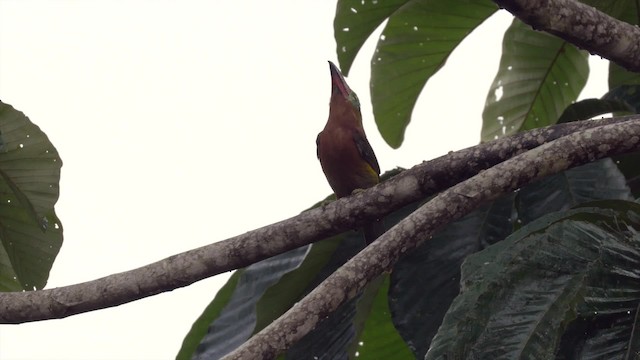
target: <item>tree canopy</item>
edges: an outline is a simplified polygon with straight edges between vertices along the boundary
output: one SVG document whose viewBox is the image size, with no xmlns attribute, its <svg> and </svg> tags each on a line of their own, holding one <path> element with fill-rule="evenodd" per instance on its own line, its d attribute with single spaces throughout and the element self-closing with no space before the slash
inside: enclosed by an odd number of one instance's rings
<svg viewBox="0 0 640 360">
<path fill-rule="evenodd" d="M 374 115 L 379 132 L 391 147 L 400 147 L 412 117 L 411 113 L 425 84 L 441 69 L 460 43 L 502 6 L 516 16 L 504 35 L 500 68 L 487 90 L 480 144 L 407 169 L 398 169 L 384 173 L 382 185 L 334 202 L 332 195 L 293 218 L 128 272 L 63 288 L 42 290 L 62 241 L 62 226 L 53 209 L 58 194 L 61 160 L 48 138 L 17 109 L 0 103 L 0 170 L 6 202 L 0 202 L 0 290 L 1 322 L 16 323 L 62 317 L 117 305 L 173 289 L 233 269 L 237 269 L 187 334 L 177 358 L 357 358 L 430 359 L 453 358 L 634 358 L 640 351 L 636 326 L 639 307 L 640 209 L 637 204 L 640 138 L 637 94 L 640 40 L 636 4 L 628 1 L 612 3 L 553 0 L 544 5 L 527 0 L 368 1 L 338 0 L 334 22 L 337 55 L 343 72 L 348 73 L 363 44 L 380 25 L 384 26 L 371 59 L 370 89 Z M 589 76 L 588 51 L 610 59 L 609 86 L 599 99 L 576 101 Z M 365 249 L 361 233 L 353 230 L 366 221 L 382 217 L 388 231 Z M 614 114 L 612 119 L 588 120 L 605 114 Z"/>
</svg>

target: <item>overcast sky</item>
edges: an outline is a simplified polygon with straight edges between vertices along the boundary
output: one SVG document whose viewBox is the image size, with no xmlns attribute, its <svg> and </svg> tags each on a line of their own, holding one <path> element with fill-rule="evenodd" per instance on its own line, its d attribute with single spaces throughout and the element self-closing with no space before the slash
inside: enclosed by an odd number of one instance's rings
<svg viewBox="0 0 640 360">
<path fill-rule="evenodd" d="M 327 60 L 336 61 L 332 27 L 336 1 L 289 0 L 277 3 L 251 0 L 239 2 L 197 1 L 63 1 L 0 0 L 0 99 L 22 111 L 48 135 L 63 159 L 60 200 L 55 208 L 64 226 L 64 244 L 51 272 L 47 288 L 68 285 L 135 268 L 163 258 L 293 216 L 331 193 L 316 158 L 315 139 L 327 119 L 330 83 Z M 175 291 L 109 309 L 57 320 L 17 325 L 0 325 L 0 357 L 4 359 L 174 359 L 187 330 L 228 277 L 227 273 Z M 503 32 L 513 17 L 502 10 L 456 50 L 442 71 L 428 83 L 417 106 L 403 146 L 393 151 L 382 141 L 373 121 L 368 91 L 369 62 L 376 40 L 369 41 L 358 57 L 347 80 L 361 100 L 365 126 L 383 171 L 399 166 L 405 167 L 478 143 L 485 96 L 497 69 Z M 606 90 L 604 61 L 592 58 L 592 77 L 581 98 L 601 96 Z"/>
</svg>

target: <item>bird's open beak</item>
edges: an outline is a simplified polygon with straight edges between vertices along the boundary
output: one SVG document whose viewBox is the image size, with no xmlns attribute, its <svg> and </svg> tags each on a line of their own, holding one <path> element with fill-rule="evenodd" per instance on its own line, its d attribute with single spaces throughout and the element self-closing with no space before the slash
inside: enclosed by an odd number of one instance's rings
<svg viewBox="0 0 640 360">
<path fill-rule="evenodd" d="M 330 61 L 329 61 L 331 77 L 332 81 L 332 93 L 338 91 L 346 98 L 348 98 L 351 91 L 339 69 Z"/>
</svg>

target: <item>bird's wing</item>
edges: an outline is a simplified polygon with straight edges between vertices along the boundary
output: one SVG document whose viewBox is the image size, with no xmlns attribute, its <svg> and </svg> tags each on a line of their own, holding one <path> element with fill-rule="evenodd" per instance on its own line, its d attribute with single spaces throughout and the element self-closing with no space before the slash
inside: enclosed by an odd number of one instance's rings
<svg viewBox="0 0 640 360">
<path fill-rule="evenodd" d="M 367 139 L 364 135 L 357 132 L 354 132 L 353 138 L 358 150 L 361 157 L 375 170 L 378 175 L 380 174 L 380 168 L 377 159 L 371 146 Z"/>
<path fill-rule="evenodd" d="M 317 158 L 320 159 L 320 137 L 321 133 L 320 132 L 317 136 L 316 140 L 317 152 Z"/>
</svg>

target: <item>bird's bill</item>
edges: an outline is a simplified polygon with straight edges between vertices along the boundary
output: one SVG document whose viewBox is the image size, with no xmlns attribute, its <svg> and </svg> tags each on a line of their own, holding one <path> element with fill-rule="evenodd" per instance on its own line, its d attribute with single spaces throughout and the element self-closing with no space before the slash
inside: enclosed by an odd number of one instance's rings
<svg viewBox="0 0 640 360">
<path fill-rule="evenodd" d="M 336 88 L 345 98 L 348 98 L 351 91 L 339 69 L 330 61 L 329 61 L 331 77 L 332 81 L 332 92 L 336 92 Z"/>
</svg>

